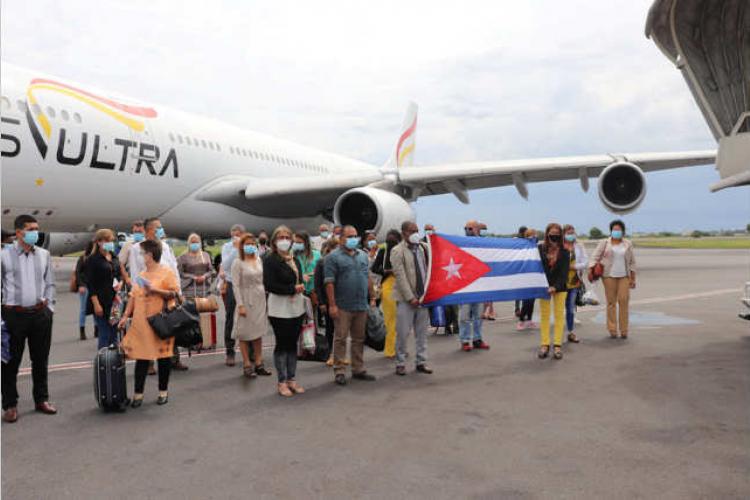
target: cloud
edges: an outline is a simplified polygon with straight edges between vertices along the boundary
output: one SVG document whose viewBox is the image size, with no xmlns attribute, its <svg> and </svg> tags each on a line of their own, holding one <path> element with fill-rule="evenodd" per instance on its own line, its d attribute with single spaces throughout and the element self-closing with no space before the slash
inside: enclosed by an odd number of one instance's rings
<svg viewBox="0 0 750 500">
<path fill-rule="evenodd" d="M 139 99 L 187 111 L 381 165 L 394 144 L 406 102 L 416 100 L 420 106 L 416 162 L 420 164 L 613 152 L 674 150 L 710 148 L 716 146 L 680 75 L 642 33 L 650 0 L 583 0 L 523 2 L 348 1 L 306 2 L 186 1 L 94 1 L 8 0 L 2 4 L 2 59 Z M 511 187 L 475 192 L 470 207 L 462 207 L 450 196 L 419 200 L 420 219 L 442 220 L 453 231 L 467 218 L 480 217 L 505 232 L 524 222 L 539 226 L 560 213 L 586 225 L 609 217 L 592 192 L 583 196 L 574 182 L 531 185 L 531 201 L 523 201 Z M 655 228 L 677 226 L 687 216 L 706 221 L 706 226 L 747 224 L 747 189 L 716 195 L 707 194 L 707 185 L 717 177 L 710 168 L 649 175 L 649 197 L 633 220 Z M 666 202 L 675 198 L 692 200 L 688 213 L 675 212 Z"/>
</svg>

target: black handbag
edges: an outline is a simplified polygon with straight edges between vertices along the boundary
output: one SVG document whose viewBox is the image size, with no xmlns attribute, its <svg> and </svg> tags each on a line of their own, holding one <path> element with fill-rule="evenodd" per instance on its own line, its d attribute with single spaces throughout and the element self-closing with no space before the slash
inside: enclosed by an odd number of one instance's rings
<svg viewBox="0 0 750 500">
<path fill-rule="evenodd" d="M 166 301 L 163 310 L 159 313 L 147 318 L 148 322 L 159 338 L 163 340 L 168 339 L 175 336 L 178 331 L 187 329 L 193 327 L 199 327 L 199 316 L 192 313 L 180 305 L 179 305 L 170 310 Z"/>
<path fill-rule="evenodd" d="M 202 345 L 203 339 L 202 333 L 199 325 L 179 329 L 175 331 L 174 337 L 176 346 L 188 349 L 189 356 L 192 350 L 197 350 Z"/>
<path fill-rule="evenodd" d="M 578 290 L 578 293 L 576 297 L 576 306 L 581 307 L 582 307 L 586 305 L 583 300 L 583 295 L 584 295 L 586 291 L 586 287 L 583 281 L 584 280 L 580 280 L 580 286 Z"/>
</svg>

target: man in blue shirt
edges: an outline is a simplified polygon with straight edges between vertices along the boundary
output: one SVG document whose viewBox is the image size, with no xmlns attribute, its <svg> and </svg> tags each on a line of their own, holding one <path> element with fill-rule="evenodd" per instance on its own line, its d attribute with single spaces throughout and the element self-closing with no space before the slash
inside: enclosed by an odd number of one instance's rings
<svg viewBox="0 0 750 500">
<path fill-rule="evenodd" d="M 232 337 L 232 334 L 236 305 L 231 276 L 231 269 L 233 261 L 238 257 L 238 249 L 237 247 L 240 236 L 246 232 L 245 227 L 240 224 L 236 224 L 231 227 L 230 231 L 231 239 L 224 244 L 221 251 L 222 258 L 220 272 L 220 277 L 225 283 L 225 292 L 223 292 L 226 316 L 225 321 L 225 329 L 224 334 L 226 354 L 226 366 L 235 366 L 235 341 Z"/>
<path fill-rule="evenodd" d="M 373 289 L 369 276 L 369 263 L 367 254 L 358 248 L 360 239 L 354 226 L 345 226 L 342 231 L 341 245 L 325 258 L 324 277 L 329 316 L 334 320 L 335 327 L 334 340 L 334 366 L 335 382 L 341 386 L 347 383 L 345 374 L 346 368 L 344 361 L 346 354 L 347 339 L 351 336 L 351 357 L 352 377 L 359 380 L 374 381 L 375 377 L 365 371 L 363 356 L 368 305 L 375 305 Z"/>
</svg>

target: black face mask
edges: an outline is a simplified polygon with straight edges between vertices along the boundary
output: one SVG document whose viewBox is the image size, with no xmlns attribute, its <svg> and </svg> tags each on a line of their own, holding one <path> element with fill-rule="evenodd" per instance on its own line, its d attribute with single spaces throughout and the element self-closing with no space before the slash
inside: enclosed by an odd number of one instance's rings
<svg viewBox="0 0 750 500">
<path fill-rule="evenodd" d="M 393 239 L 385 241 L 388 248 L 391 248 L 397 245 L 398 242 L 395 240 L 391 240 Z"/>
<path fill-rule="evenodd" d="M 555 243 L 559 243 L 561 240 L 561 236 L 559 235 L 549 235 L 548 238 L 550 242 Z"/>
</svg>

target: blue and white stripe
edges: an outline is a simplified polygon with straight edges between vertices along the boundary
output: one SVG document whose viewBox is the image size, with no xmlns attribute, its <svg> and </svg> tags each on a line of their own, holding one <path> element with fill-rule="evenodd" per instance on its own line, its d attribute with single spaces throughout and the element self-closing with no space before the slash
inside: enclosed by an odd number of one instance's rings
<svg viewBox="0 0 750 500">
<path fill-rule="evenodd" d="M 548 298 L 548 283 L 536 244 L 536 240 L 501 238 L 488 238 L 453 236 L 440 234 L 439 236 L 480 260 L 490 267 L 490 272 L 461 289 L 432 303 L 436 305 L 445 305 L 486 302 L 519 300 L 535 298 Z"/>
</svg>

